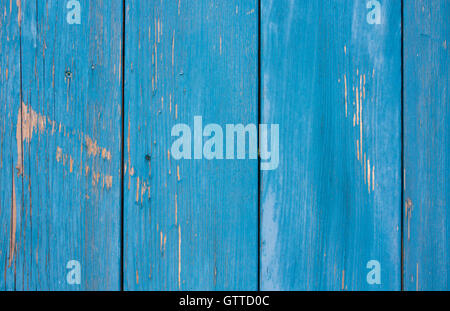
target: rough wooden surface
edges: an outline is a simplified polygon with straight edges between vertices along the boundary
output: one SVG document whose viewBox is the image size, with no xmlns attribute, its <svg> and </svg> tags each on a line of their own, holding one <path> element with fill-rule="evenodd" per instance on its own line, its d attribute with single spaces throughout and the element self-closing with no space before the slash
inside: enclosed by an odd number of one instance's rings
<svg viewBox="0 0 450 311">
<path fill-rule="evenodd" d="M 33 290 L 65 290 L 120 289 L 120 229 L 121 99 L 121 32 L 122 4 L 118 2 L 81 1 L 81 24 L 67 24 L 66 1 L 1 1 L 1 102 L 1 134 L 0 259 L 0 289 Z M 81 269 L 81 285 L 67 284 L 67 263 L 73 260 L 79 261 Z"/>
<path fill-rule="evenodd" d="M 20 31 L 18 19 L 19 9 L 16 5 L 6 6 L 6 1 L 2 1 L 1 11 L 8 10 L 9 15 L 0 14 L 1 27 L 0 34 L 1 38 L 0 71 L 0 98 L 1 102 L 0 109 L 1 113 L 0 126 L 0 142 L 1 146 L 0 155 L 0 223 L 1 227 L 0 242 L 0 265 L 1 271 L 6 271 L 1 279 L 0 286 L 0 290 L 10 289 L 14 289 L 15 277 L 14 268 L 16 248 L 18 213 L 20 213 L 22 204 L 22 178 L 16 175 L 16 167 L 18 158 L 15 140 L 17 129 L 17 112 L 19 111 L 21 94 L 20 87 L 20 53 L 16 53 L 20 50 Z"/>
<path fill-rule="evenodd" d="M 449 107 L 449 78 L 450 0 L 368 0 L 280 1 L 270 0 L 176 0 L 172 1 L 124 0 L 0 0 L 0 290 L 255 290 L 400 290 L 402 283 L 405 290 L 447 290 L 450 284 L 449 259 Z M 214 123 L 224 128 L 228 124 L 277 123 L 280 127 L 280 164 L 276 170 L 258 172 L 258 160 L 234 160 L 175 160 L 169 151 L 175 138 L 170 135 L 174 124 L 185 123 L 193 130 L 194 116 L 201 116 L 204 125 Z M 368 284 L 368 262 L 380 262 L 381 284 Z M 73 260 L 80 263 L 80 284 L 71 284 L 66 280 Z M 68 23 L 67 15 L 77 2 L 81 8 L 80 20 Z M 371 15 L 380 4 L 380 16 Z M 403 124 L 401 92 L 403 83 Z M 401 31 L 403 2 L 403 38 Z"/>
<path fill-rule="evenodd" d="M 262 0 L 262 123 L 280 123 L 280 166 L 278 170 L 262 173 L 261 274 L 261 289 L 292 290 L 400 290 L 401 221 L 400 216 L 401 186 L 400 174 L 401 152 L 401 1 L 383 1 L 381 8 L 381 24 L 368 24 L 365 1 L 280 1 Z M 369 270 L 365 267 L 370 260 L 377 260 L 381 265 L 381 285 L 369 285 L 365 279 Z"/>
<path fill-rule="evenodd" d="M 257 34 L 258 20 L 257 1 L 177 1 L 167 2 L 126 0 L 125 116 L 124 239 L 124 289 L 129 290 L 244 290 L 257 289 L 257 273 L 258 165 L 257 160 L 174 160 L 170 154 L 172 142 L 171 129 L 176 123 L 186 123 L 193 129 L 193 116 L 202 116 L 204 125 L 214 123 L 224 126 L 228 123 L 257 124 L 258 103 L 257 98 Z"/>
<path fill-rule="evenodd" d="M 450 144 L 450 116 L 449 112 L 450 102 L 449 80 L 450 52 L 449 48 L 450 38 L 450 1 L 444 0 L 426 1 L 404 1 L 404 151 L 404 171 L 405 181 L 403 209 L 404 227 L 404 287 L 408 290 L 448 290 L 450 285 L 450 241 L 449 237 L 450 203 L 450 158 L 448 151 Z"/>
</svg>

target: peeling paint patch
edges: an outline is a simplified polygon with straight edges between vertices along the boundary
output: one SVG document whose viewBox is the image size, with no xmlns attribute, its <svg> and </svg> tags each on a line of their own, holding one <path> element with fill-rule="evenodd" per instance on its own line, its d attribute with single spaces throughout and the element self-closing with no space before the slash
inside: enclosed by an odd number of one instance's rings
<svg viewBox="0 0 450 311">
<path fill-rule="evenodd" d="M 62 150 L 59 146 L 58 148 L 57 146 L 56 157 L 57 162 L 61 162 L 60 161 L 62 157 Z"/>
<path fill-rule="evenodd" d="M 63 133 L 66 138 L 68 133 L 66 126 L 36 112 L 29 106 L 22 102 L 21 106 L 19 109 L 17 117 L 16 135 L 17 151 L 17 162 L 16 167 L 18 176 L 23 175 L 23 147 L 24 143 L 29 144 L 37 131 L 41 134 L 46 133 L 47 126 L 51 126 L 51 132 L 49 128 L 49 134 L 53 135 L 56 131 L 56 127 L 58 123 L 58 133 Z M 87 147 L 88 156 L 95 157 L 100 156 L 105 160 L 111 161 L 112 157 L 111 152 L 106 148 L 99 146 L 95 140 L 82 132 L 77 135 L 82 141 L 83 139 Z M 59 162 L 62 157 L 62 151 L 57 149 L 57 161 Z"/>
<path fill-rule="evenodd" d="M 106 185 L 107 189 L 111 189 L 112 188 L 113 178 L 112 176 L 108 175 L 109 176 L 105 176 L 104 181 Z"/>
<path fill-rule="evenodd" d="M 349 77 L 344 72 L 344 92 L 345 118 L 348 118 L 348 106 L 349 96 L 353 97 L 352 101 L 354 105 L 350 106 L 353 110 L 353 117 L 352 121 L 354 129 L 356 126 L 356 138 L 355 142 L 356 152 L 356 158 L 361 166 L 361 173 L 365 186 L 367 183 L 367 189 L 369 194 L 375 191 L 375 166 L 370 164 L 370 155 L 366 153 L 363 142 L 365 139 L 363 121 L 364 123 L 363 112 L 363 107 L 365 103 L 366 93 L 366 74 L 361 72 L 357 67 L 355 78 Z M 344 45 L 344 55 L 347 56 L 347 47 Z M 350 85 L 352 92 L 348 92 Z M 350 82 L 354 80 L 354 83 Z"/>
</svg>

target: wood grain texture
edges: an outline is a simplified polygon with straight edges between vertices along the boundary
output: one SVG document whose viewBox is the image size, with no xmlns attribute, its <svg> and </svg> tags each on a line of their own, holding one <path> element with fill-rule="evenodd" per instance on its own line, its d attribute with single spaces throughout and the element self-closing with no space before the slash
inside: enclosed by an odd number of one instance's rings
<svg viewBox="0 0 450 311">
<path fill-rule="evenodd" d="M 400 166 L 401 162 L 401 1 L 381 1 L 381 24 L 369 25 L 366 20 L 368 12 L 365 1 L 280 1 L 262 0 L 262 123 L 280 123 L 280 165 L 277 171 L 262 172 L 261 273 L 262 290 L 400 290 L 401 222 L 400 218 L 401 194 Z M 370 260 L 378 260 L 381 265 L 381 285 L 369 285 L 365 279 L 369 270 L 365 267 Z"/>
<path fill-rule="evenodd" d="M 0 290 L 13 290 L 15 281 L 14 267 L 17 257 L 15 256 L 17 249 L 15 241 L 19 239 L 17 230 L 22 202 L 22 177 L 16 175 L 16 166 L 18 158 L 15 139 L 17 128 L 17 112 L 20 106 L 21 96 L 20 83 L 21 79 L 20 64 L 20 44 L 19 7 L 14 3 L 10 4 L 2 0 L 0 9 L 3 13 L 6 9 L 7 14 L 0 14 L 0 51 L 0 110 L 1 114 L 0 125 L 0 219 L 0 264 L 1 272 Z"/>
<path fill-rule="evenodd" d="M 204 125 L 215 122 L 225 128 L 226 123 L 257 124 L 257 39 L 257 1 L 148 1 L 126 0 L 125 116 L 124 239 L 124 289 L 129 290 L 253 290 L 257 288 L 257 225 L 258 217 L 257 196 L 258 165 L 256 160 L 175 160 L 169 155 L 172 143 L 171 130 L 175 124 L 186 123 L 193 129 L 193 116 L 202 116 Z"/>
<path fill-rule="evenodd" d="M 2 103 L 1 138 L 2 143 L 1 168 L 0 224 L 1 228 L 0 252 L 0 289 L 15 290 L 112 290 L 120 288 L 120 239 L 121 75 L 122 4 L 118 1 L 81 1 L 81 25 L 69 25 L 66 20 L 66 1 L 2 1 L 0 6 L 1 16 L 1 99 Z M 67 262 L 77 260 L 81 265 L 81 285 L 69 285 L 66 280 Z"/>
<path fill-rule="evenodd" d="M 450 125 L 449 102 L 450 98 L 449 81 L 450 52 L 448 46 L 450 42 L 450 1 L 443 0 L 427 1 L 404 1 L 404 170 L 405 177 L 404 200 L 404 289 L 409 290 L 448 290 L 450 285 L 450 241 L 449 237 L 450 229 L 450 157 L 448 153 L 450 145 Z"/>
<path fill-rule="evenodd" d="M 122 286 L 126 290 L 255 290 L 259 286 L 264 290 L 400 290 L 402 280 L 405 290 L 446 290 L 450 287 L 449 254 L 449 129 L 450 0 L 403 0 L 403 39 L 401 33 L 401 0 L 377 0 L 381 5 L 380 24 L 368 24 L 367 17 L 375 1 L 337 0 L 310 1 L 278 0 L 153 0 L 80 0 L 82 24 L 67 24 L 68 0 L 0 0 L 0 290 L 119 290 Z M 203 126 L 214 123 L 222 127 L 225 150 L 225 124 L 257 124 L 259 108 L 262 123 L 280 124 L 280 164 L 276 170 L 258 172 L 258 161 L 248 159 L 248 142 L 246 160 L 175 160 L 171 154 L 173 125 L 184 123 L 190 127 L 194 139 L 194 116 L 202 116 Z M 67 263 L 73 259 L 81 263 L 81 285 L 69 285 Z M 377 260 L 381 265 L 381 284 L 367 284 L 368 261 Z M 402 153 L 401 85 L 403 89 L 403 160 Z M 401 75 L 401 40 L 403 40 L 403 82 Z M 261 35 L 261 52 L 258 56 L 258 30 Z M 123 219 L 121 207 L 121 185 L 123 189 Z M 258 108 L 258 84 L 262 102 Z M 258 208 L 262 216 L 258 231 Z M 262 9 L 258 26 L 259 3 Z"/>
</svg>

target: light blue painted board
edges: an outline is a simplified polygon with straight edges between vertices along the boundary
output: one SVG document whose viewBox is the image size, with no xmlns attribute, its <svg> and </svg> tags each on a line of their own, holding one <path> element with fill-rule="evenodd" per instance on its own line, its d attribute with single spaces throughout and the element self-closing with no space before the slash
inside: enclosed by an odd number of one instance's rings
<svg viewBox="0 0 450 311">
<path fill-rule="evenodd" d="M 17 258 L 16 254 L 17 250 L 16 241 L 20 238 L 18 229 L 21 216 L 22 196 L 22 177 L 17 175 L 15 167 L 18 161 L 16 138 L 17 114 L 13 113 L 19 109 L 21 96 L 20 89 L 20 44 L 19 9 L 15 2 L 0 1 L 0 38 L 0 120 L 0 269 L 0 290 L 14 290 L 17 277 L 15 273 Z"/>
<path fill-rule="evenodd" d="M 450 116 L 449 112 L 450 102 L 449 80 L 450 54 L 449 46 L 450 40 L 450 2 L 445 0 L 427 1 L 404 1 L 404 170 L 405 178 L 404 201 L 404 289 L 409 290 L 450 290 L 450 241 L 449 237 L 450 229 L 450 157 L 448 153 L 450 145 Z"/>
<path fill-rule="evenodd" d="M 175 160 L 169 153 L 172 144 L 171 129 L 177 123 L 187 123 L 193 131 L 193 116 L 202 116 L 204 125 L 217 122 L 224 130 L 226 123 L 257 124 L 257 68 L 258 12 L 257 1 L 137 1 L 127 0 L 126 4 L 125 107 L 124 247 L 124 289 L 130 290 L 257 290 L 257 274 L 258 170 L 257 160 Z"/>
<path fill-rule="evenodd" d="M 12 12 L 8 9 L 9 1 L 2 1 L 2 13 L 6 5 L 6 20 L 11 20 L 2 30 L 16 33 L 6 48 L 16 67 L 21 69 L 22 77 L 3 85 L 2 101 L 14 103 L 5 112 L 8 117 L 3 137 L 9 143 L 1 145 L 7 165 L 2 172 L 2 198 L 1 218 L 2 234 L 1 250 L 8 250 L 7 244 L 13 240 L 14 250 L 12 265 L 5 258 L 11 257 L 11 251 L 3 254 L 0 269 L 6 276 L 1 286 L 6 289 L 29 290 L 116 290 L 120 288 L 120 216 L 121 154 L 121 89 L 122 2 L 79 1 L 81 9 L 81 24 L 67 24 L 68 1 L 49 1 L 16 1 L 22 9 L 16 9 L 14 0 Z M 11 163 L 14 167 L 16 211 L 15 238 L 11 240 L 11 168 Z M 72 260 L 79 261 L 81 270 L 80 285 L 67 283 L 67 263 Z M 11 92 L 22 85 L 23 102 L 20 108 L 17 94 Z M 19 27 L 10 23 L 16 23 L 18 11 L 22 13 Z M 20 49 L 17 43 L 20 31 Z"/>
<path fill-rule="evenodd" d="M 401 1 L 380 1 L 380 24 L 368 24 L 367 16 L 374 8 L 366 9 L 366 1 L 278 1 L 262 0 L 262 66 L 261 71 L 262 123 L 280 123 L 280 164 L 278 170 L 261 173 L 261 289 L 266 290 L 400 290 L 401 283 L 401 79 Z M 381 266 L 381 284 L 368 285 L 366 264 L 371 260 L 377 260 Z"/>
</svg>

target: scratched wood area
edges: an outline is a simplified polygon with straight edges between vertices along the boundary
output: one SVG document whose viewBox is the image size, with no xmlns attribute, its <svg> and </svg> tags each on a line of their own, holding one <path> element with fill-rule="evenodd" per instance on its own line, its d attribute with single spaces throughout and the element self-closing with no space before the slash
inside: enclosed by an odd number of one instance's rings
<svg viewBox="0 0 450 311">
<path fill-rule="evenodd" d="M 0 6 L 1 39 L 0 88 L 1 107 L 0 134 L 1 139 L 0 178 L 0 290 L 73 290 L 120 289 L 120 238 L 121 86 L 122 24 L 122 3 L 81 0 L 81 24 L 68 24 L 66 20 L 66 1 L 10 1 L 2 0 Z M 73 287 L 67 280 L 67 272 L 75 260 L 81 266 L 81 283 Z"/>
<path fill-rule="evenodd" d="M 444 0 L 404 1 L 404 172 L 405 176 L 404 193 L 404 286 L 405 290 L 448 290 L 450 286 L 450 230 L 449 226 L 450 214 L 450 158 L 448 151 L 450 144 L 450 97 L 449 82 L 450 52 L 449 48 L 450 38 L 450 1 Z"/>
<path fill-rule="evenodd" d="M 194 149 L 191 160 L 174 160 L 170 153 L 172 143 L 171 130 L 175 124 L 184 123 L 193 128 L 194 116 L 202 116 L 203 125 L 214 123 L 224 127 L 228 123 L 257 124 L 258 103 L 257 99 L 258 21 L 257 1 L 173 1 L 169 2 L 126 0 L 125 45 L 125 110 L 124 243 L 124 290 L 257 290 L 258 264 L 257 228 L 258 216 L 258 162 L 254 160 L 208 160 L 194 159 Z"/>
<path fill-rule="evenodd" d="M 450 0 L 334 0 L 312 1 L 264 0 L 115 0 L 0 0 L 0 290 L 339 290 L 448 290 L 450 286 L 449 193 L 450 156 L 449 81 Z M 273 170 L 264 170 L 265 160 L 250 156 L 250 130 L 246 142 L 244 159 L 206 159 L 207 142 L 222 140 L 224 158 L 228 151 L 226 125 L 279 124 L 279 166 Z M 178 137 L 172 131 L 183 123 L 190 131 L 191 159 L 175 160 L 173 144 Z M 264 154 L 262 131 L 260 149 Z"/>
<path fill-rule="evenodd" d="M 262 172 L 261 214 L 261 289 L 267 290 L 399 290 L 401 262 L 401 218 L 400 214 L 401 194 L 401 3 L 397 1 L 381 1 L 381 24 L 369 24 L 366 19 L 368 12 L 365 1 L 280 1 L 262 0 L 262 123 L 279 123 L 282 129 L 280 137 L 280 165 L 277 171 Z M 369 271 L 366 267 L 370 260 L 379 261 L 381 268 L 381 284 L 368 284 L 366 277 Z"/>
<path fill-rule="evenodd" d="M 2 274 L 0 285 L 0 290 L 10 289 L 14 289 L 14 268 L 13 264 L 15 259 L 14 255 L 16 251 L 17 221 L 17 214 L 20 213 L 22 186 L 22 178 L 16 175 L 16 167 L 18 158 L 17 151 L 17 145 L 15 141 L 17 129 L 17 112 L 19 111 L 21 94 L 20 85 L 20 53 L 17 53 L 20 49 L 19 7 L 14 5 L 6 7 L 6 1 L 2 1 L 1 9 L 2 13 L 6 8 L 8 15 L 1 14 L 0 19 L 1 52 L 0 57 L 0 98 L 1 102 L 0 109 L 1 113 L 0 126 L 0 142 L 1 146 L 0 153 L 0 223 L 1 227 L 0 242 L 0 265 L 1 271 L 8 271 Z"/>
</svg>

